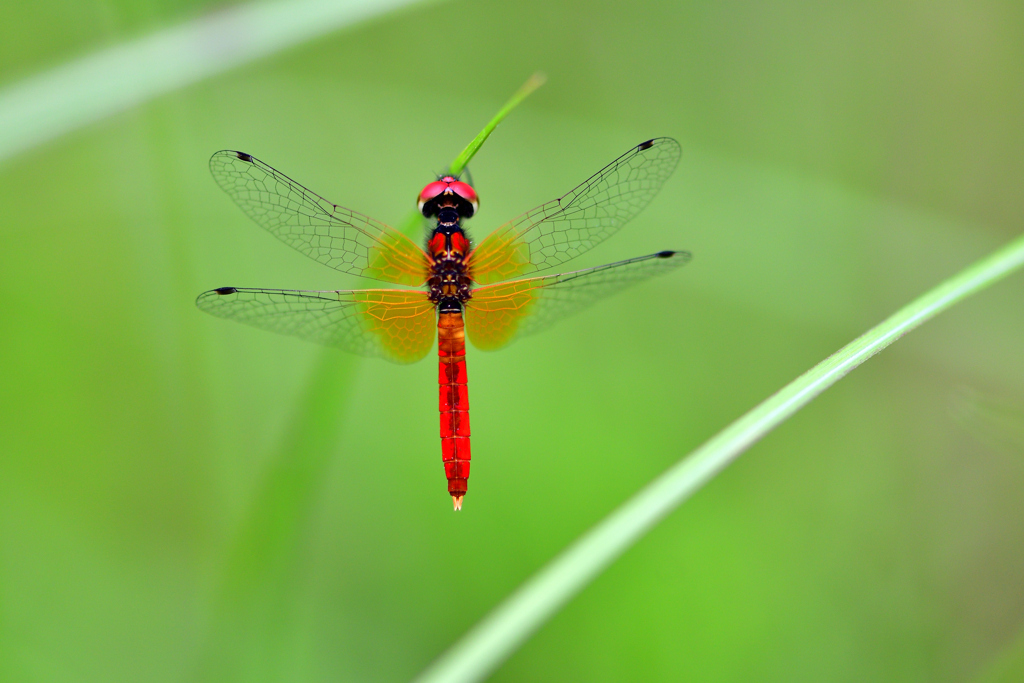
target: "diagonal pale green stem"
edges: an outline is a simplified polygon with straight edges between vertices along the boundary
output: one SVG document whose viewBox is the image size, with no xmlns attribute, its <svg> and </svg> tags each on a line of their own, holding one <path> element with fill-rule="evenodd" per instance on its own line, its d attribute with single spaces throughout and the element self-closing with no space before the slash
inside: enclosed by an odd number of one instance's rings
<svg viewBox="0 0 1024 683">
<path fill-rule="evenodd" d="M 1024 235 L 930 290 L 781 389 L 665 472 L 565 550 L 477 624 L 417 678 L 417 683 L 460 683 L 481 680 L 490 674 L 537 629 L 645 533 L 758 440 L 860 364 L 914 328 L 968 296 L 982 290 L 1024 264 Z"/>
<path fill-rule="evenodd" d="M 508 114 L 528 96 L 545 82 L 546 76 L 540 73 L 534 73 L 521 87 L 473 140 L 467 146 L 450 165 L 449 171 L 450 175 L 459 175 L 475 154 L 493 131 Z"/>
<path fill-rule="evenodd" d="M 339 29 L 377 17 L 410 4 L 413 0 L 262 0 L 219 8 L 198 18 L 76 59 L 53 69 L 0 88 L 0 162 L 33 147 L 174 90 Z"/>
<path fill-rule="evenodd" d="M 286 634 L 302 561 L 298 549 L 312 509 L 341 438 L 343 421 L 339 418 L 351 396 L 349 388 L 356 365 L 351 355 L 325 352 L 312 374 L 286 436 L 281 442 L 249 511 L 228 551 L 224 571 L 217 589 L 211 621 L 206 637 L 195 648 L 191 679 L 197 683 L 207 681 L 283 679 Z M 253 669 L 260 671 L 259 676 L 250 675 Z"/>
<path fill-rule="evenodd" d="M 452 175 L 458 176 L 490 135 L 506 116 L 526 98 L 546 81 L 546 76 L 540 73 L 536 73 L 531 76 L 486 125 L 481 131 L 463 150 L 450 165 L 448 172 Z M 411 236 L 417 236 L 417 230 L 422 226 L 423 218 L 418 211 L 413 211 L 409 217 L 402 225 L 402 232 Z"/>
</svg>

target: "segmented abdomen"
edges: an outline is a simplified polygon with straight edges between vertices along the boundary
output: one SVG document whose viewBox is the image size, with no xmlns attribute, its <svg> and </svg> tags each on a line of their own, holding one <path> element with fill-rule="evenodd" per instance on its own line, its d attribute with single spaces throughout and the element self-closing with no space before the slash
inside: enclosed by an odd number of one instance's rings
<svg viewBox="0 0 1024 683">
<path fill-rule="evenodd" d="M 461 509 L 462 500 L 467 490 L 467 484 L 470 468 L 470 441 L 469 410 L 465 356 L 465 333 L 462 312 L 440 312 L 438 320 L 439 387 L 440 433 L 442 444 L 442 456 L 450 494 L 456 510 Z"/>
</svg>

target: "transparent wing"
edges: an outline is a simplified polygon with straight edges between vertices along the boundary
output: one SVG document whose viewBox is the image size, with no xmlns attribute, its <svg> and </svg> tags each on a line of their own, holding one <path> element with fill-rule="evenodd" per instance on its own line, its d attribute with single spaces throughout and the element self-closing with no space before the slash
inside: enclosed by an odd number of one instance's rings
<svg viewBox="0 0 1024 683">
<path fill-rule="evenodd" d="M 232 319 L 263 329 L 293 336 L 367 356 L 378 356 L 397 363 L 410 363 L 422 359 L 432 347 L 436 322 L 433 304 L 428 300 L 425 292 L 413 290 L 392 290 L 318 291 L 242 288 L 225 287 L 205 292 L 196 299 L 198 308 L 219 317 Z"/>
<path fill-rule="evenodd" d="M 648 204 L 677 166 L 681 153 L 680 144 L 671 138 L 656 138 L 637 145 L 566 195 L 542 205 L 499 228 L 482 240 L 468 258 L 470 276 L 477 284 L 490 284 L 559 265 L 587 251 L 608 237 L 634 217 Z"/>
<path fill-rule="evenodd" d="M 668 272 L 689 262 L 691 255 L 683 251 L 665 251 L 593 268 L 560 274 L 485 286 L 473 290 L 472 298 L 466 303 L 466 327 L 469 338 L 475 346 L 483 350 L 493 350 L 504 346 L 515 338 L 542 330 L 558 320 L 582 309 L 600 299 L 650 277 Z"/>
<path fill-rule="evenodd" d="M 285 243 L 317 261 L 339 271 L 393 283 L 414 286 L 422 285 L 427 279 L 428 258 L 421 248 L 399 231 L 366 216 L 335 205 L 252 156 L 242 152 L 224 150 L 216 153 L 210 158 L 210 169 L 217 183 L 251 218 Z"/>
</svg>

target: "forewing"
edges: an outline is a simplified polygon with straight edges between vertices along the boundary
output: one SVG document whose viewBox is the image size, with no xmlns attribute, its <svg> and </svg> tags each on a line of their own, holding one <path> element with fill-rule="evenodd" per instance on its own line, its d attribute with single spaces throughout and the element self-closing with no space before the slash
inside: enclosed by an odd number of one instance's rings
<svg viewBox="0 0 1024 683">
<path fill-rule="evenodd" d="M 317 261 L 342 272 L 404 285 L 419 286 L 427 280 L 428 256 L 411 240 L 399 231 L 366 216 L 335 205 L 247 153 L 225 150 L 214 154 L 210 161 L 211 172 L 219 185 L 251 218 L 285 243 Z"/>
<path fill-rule="evenodd" d="M 501 347 L 518 337 L 540 331 L 560 319 L 583 309 L 596 301 L 652 276 L 663 274 L 690 261 L 690 253 L 681 251 L 665 251 L 658 253 L 583 270 L 486 286 L 474 289 L 472 297 L 466 304 L 466 327 L 469 338 L 475 346 L 483 350 L 493 350 Z"/>
<path fill-rule="evenodd" d="M 499 228 L 482 240 L 468 258 L 470 276 L 478 285 L 497 282 L 559 265 L 589 250 L 615 232 L 635 216 L 648 204 L 677 166 L 681 153 L 679 143 L 670 138 L 656 138 L 634 147 L 566 195 L 542 205 Z"/>
<path fill-rule="evenodd" d="M 327 291 L 286 290 L 225 287 L 205 292 L 198 297 L 196 303 L 199 308 L 218 317 L 233 319 L 262 329 L 293 336 L 367 356 L 378 356 L 397 363 L 410 363 L 422 359 L 432 347 L 436 322 L 433 305 L 423 291 L 382 289 L 378 290 Z"/>
</svg>

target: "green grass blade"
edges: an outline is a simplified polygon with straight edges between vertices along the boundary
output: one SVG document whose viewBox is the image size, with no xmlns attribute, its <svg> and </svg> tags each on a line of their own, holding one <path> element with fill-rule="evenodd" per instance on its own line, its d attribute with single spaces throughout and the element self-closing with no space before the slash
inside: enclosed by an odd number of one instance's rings
<svg viewBox="0 0 1024 683">
<path fill-rule="evenodd" d="M 527 97 L 546 81 L 546 76 L 540 73 L 536 73 L 531 76 L 486 125 L 482 130 L 463 150 L 450 165 L 448 172 L 452 175 L 459 175 L 489 136 L 505 117 Z M 414 210 L 402 225 L 401 230 L 407 235 L 418 237 L 423 218 L 419 211 Z"/>
<path fill-rule="evenodd" d="M 493 131 L 510 112 L 535 90 L 545 83 L 546 77 L 540 73 L 534 73 L 521 87 L 483 129 L 456 158 L 449 167 L 449 174 L 458 176 Z"/>
<path fill-rule="evenodd" d="M 460 683 L 481 680 L 490 674 L 538 628 L 646 532 L 758 440 L 860 364 L 925 321 L 968 296 L 982 290 L 1024 264 L 1024 235 L 934 288 L 791 382 L 668 470 L 570 546 L 484 618 L 416 679 L 420 683 Z"/>
<path fill-rule="evenodd" d="M 327 349 L 313 370 L 292 422 L 281 443 L 247 515 L 228 552 L 224 572 L 217 590 L 210 628 L 196 654 L 192 676 L 193 681 L 260 680 L 282 680 L 286 666 L 282 663 L 295 594 L 302 562 L 301 537 L 308 527 L 310 515 L 342 435 L 342 415 L 351 394 L 350 387 L 357 362 L 353 356 Z"/>
<path fill-rule="evenodd" d="M 275 0 L 228 7 L 173 27 L 96 52 L 0 89 L 0 161 L 57 137 L 181 87 L 334 31 L 406 6 L 417 0 L 375 0 L 370 2 L 323 0 Z"/>
<path fill-rule="evenodd" d="M 1024 628 L 1017 635 L 1017 636 L 995 659 L 992 663 L 973 679 L 973 683 L 1012 683 L 1024 680 Z"/>
</svg>

